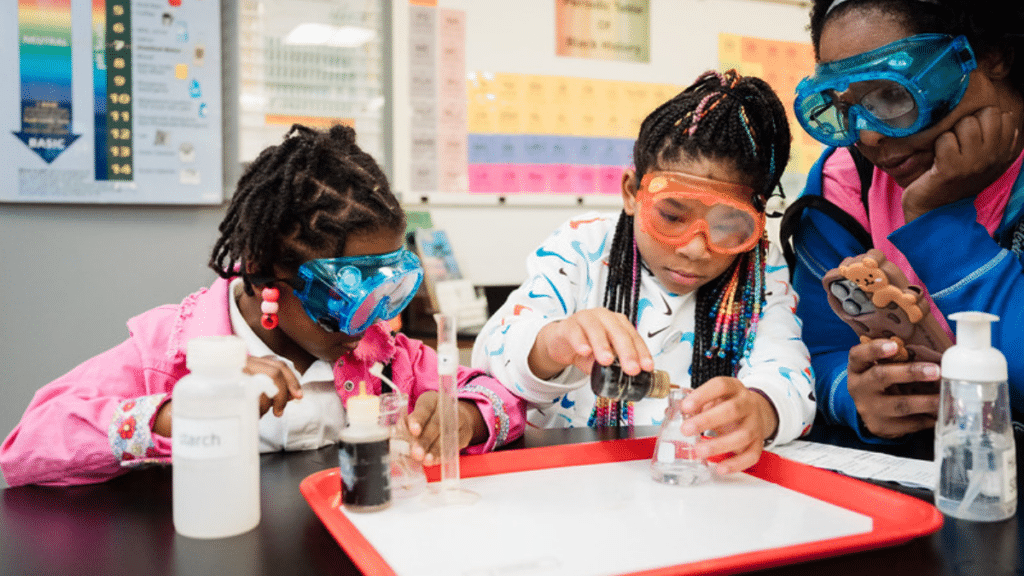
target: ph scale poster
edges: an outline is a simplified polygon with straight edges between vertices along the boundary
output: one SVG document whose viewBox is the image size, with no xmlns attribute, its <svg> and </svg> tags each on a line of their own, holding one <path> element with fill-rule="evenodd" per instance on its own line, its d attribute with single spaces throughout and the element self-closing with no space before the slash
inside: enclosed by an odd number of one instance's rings
<svg viewBox="0 0 1024 576">
<path fill-rule="evenodd" d="M 133 86 L 131 80 L 132 61 L 131 24 L 131 7 L 122 2 L 106 2 L 102 0 L 94 0 L 93 7 L 94 36 L 98 41 L 94 42 L 93 77 L 94 81 L 95 159 L 95 180 L 112 180 L 131 181 L 134 173 L 133 164 L 134 150 L 132 132 Z"/>
<path fill-rule="evenodd" d="M 223 201 L 222 135 L 219 4 L 210 0 L 18 0 L 7 5 L 0 26 L 0 71 L 10 80 L 0 92 L 0 114 L 7 126 L 0 136 L 0 151 L 6 160 L 0 167 L 0 201 L 39 202 L 212 204 Z"/>
</svg>

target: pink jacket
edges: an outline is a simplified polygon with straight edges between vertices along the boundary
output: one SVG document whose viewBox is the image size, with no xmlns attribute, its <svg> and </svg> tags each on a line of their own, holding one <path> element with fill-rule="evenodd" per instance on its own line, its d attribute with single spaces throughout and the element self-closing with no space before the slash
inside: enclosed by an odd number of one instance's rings
<svg viewBox="0 0 1024 576">
<path fill-rule="evenodd" d="M 195 337 L 232 334 L 228 304 L 228 280 L 218 279 L 212 286 L 187 296 L 179 305 L 163 305 L 128 320 L 129 338 L 119 345 L 87 361 L 38 390 L 19 423 L 0 447 L 0 468 L 11 487 L 26 484 L 67 485 L 101 482 L 117 475 L 142 462 L 170 462 L 171 440 L 151 432 L 154 416 L 161 405 L 170 398 L 176 382 L 188 373 L 185 363 L 186 342 Z M 352 384 L 364 379 L 375 395 L 381 392 L 381 381 L 367 371 L 376 362 L 391 363 L 391 380 L 410 396 L 410 411 L 421 392 L 438 388 L 436 352 L 417 340 L 391 334 L 385 322 L 370 327 L 357 349 L 338 360 L 334 368 L 335 386 L 343 402 L 359 388 Z M 460 399 L 475 400 L 491 431 L 486 443 L 466 448 L 469 453 L 485 452 L 520 437 L 524 428 L 524 402 L 483 371 L 459 367 L 457 378 Z"/>
</svg>

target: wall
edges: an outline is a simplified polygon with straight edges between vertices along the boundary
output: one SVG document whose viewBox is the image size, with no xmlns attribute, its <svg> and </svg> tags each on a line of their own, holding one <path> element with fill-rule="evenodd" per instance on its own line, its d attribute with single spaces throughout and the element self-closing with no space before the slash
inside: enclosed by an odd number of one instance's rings
<svg viewBox="0 0 1024 576">
<path fill-rule="evenodd" d="M 467 70 L 552 75 L 687 85 L 707 68 L 718 68 L 718 33 L 800 42 L 809 41 L 807 27 L 809 8 L 803 3 L 786 0 L 651 0 L 651 60 L 649 64 L 555 57 L 555 0 L 516 0 L 514 10 L 491 8 L 498 3 L 467 0 L 437 0 L 438 7 L 465 11 Z M 446 194 L 420 194 L 403 198 L 410 209 L 430 211 L 435 225 L 446 229 L 464 275 L 478 285 L 518 284 L 525 278 L 525 259 L 558 224 L 589 210 L 620 210 L 622 201 L 617 197 L 587 197 L 583 199 L 534 195 L 510 195 L 500 204 L 498 196 L 450 193 Z M 394 128 L 396 143 L 409 142 L 408 105 L 401 100 L 408 95 L 408 46 L 403 44 L 408 26 L 408 1 L 393 0 L 395 72 L 393 76 L 396 99 Z M 409 147 L 395 144 L 395 190 L 409 190 Z M 792 198 L 802 186 L 802 178 L 787 177 L 783 184 Z"/>
<path fill-rule="evenodd" d="M 0 381 L 6 400 L 0 404 L 0 435 L 5 438 L 16 425 L 37 389 L 85 360 L 123 341 L 128 335 L 125 323 L 129 318 L 160 304 L 178 303 L 188 294 L 211 283 L 216 274 L 206 266 L 226 206 L 86 205 L 46 204 L 0 204 L 0 308 L 3 328 L 0 332 L 0 363 L 4 368 Z M 225 50 L 222 60 L 224 115 L 223 158 L 238 158 L 237 131 L 238 74 L 237 51 Z M 237 3 L 222 2 L 222 45 L 237 44 Z M 237 163 L 224 162 L 225 189 L 232 189 L 242 170 Z M 0 476 L 0 488 L 8 485 Z"/>
<path fill-rule="evenodd" d="M 179 302 L 185 295 L 211 282 L 215 274 L 205 266 L 223 213 L 222 207 L 180 207 L 0 205 L 0 308 L 4 330 L 0 330 L 0 352 L 3 368 L 4 402 L 0 403 L 0 432 L 4 437 L 17 423 L 37 388 L 83 361 L 126 339 L 125 320 L 159 304 Z"/>
</svg>

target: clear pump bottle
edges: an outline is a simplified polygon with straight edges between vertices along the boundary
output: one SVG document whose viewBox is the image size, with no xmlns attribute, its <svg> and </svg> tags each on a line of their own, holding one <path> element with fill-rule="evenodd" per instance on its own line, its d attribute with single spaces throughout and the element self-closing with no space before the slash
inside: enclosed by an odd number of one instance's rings
<svg viewBox="0 0 1024 576">
<path fill-rule="evenodd" d="M 935 434 L 935 456 L 939 469 L 935 500 L 937 508 L 945 514 L 957 518 L 976 521 L 997 521 L 1011 517 L 1016 511 L 1017 497 L 1015 445 L 1010 417 L 1007 362 L 1003 354 L 991 346 L 991 323 L 998 320 L 997 316 L 980 312 L 960 312 L 949 316 L 957 322 L 957 343 L 943 354 L 941 365 L 942 378 L 939 414 Z"/>
<path fill-rule="evenodd" d="M 254 528 L 260 521 L 258 431 L 259 409 L 257 395 L 247 384 L 251 377 L 243 374 L 247 353 L 244 341 L 234 336 L 196 338 L 188 342 L 186 362 L 191 373 L 179 380 L 173 391 L 172 418 L 172 446 L 173 524 L 180 534 L 195 538 L 217 538 L 237 535 Z"/>
</svg>

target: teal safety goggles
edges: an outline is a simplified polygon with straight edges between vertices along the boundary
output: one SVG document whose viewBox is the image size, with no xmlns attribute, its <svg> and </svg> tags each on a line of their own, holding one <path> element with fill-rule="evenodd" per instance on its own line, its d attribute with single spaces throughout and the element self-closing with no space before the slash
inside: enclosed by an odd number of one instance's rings
<svg viewBox="0 0 1024 576">
<path fill-rule="evenodd" d="M 327 332 L 343 332 L 353 337 L 363 332 L 379 319 L 389 320 L 397 316 L 409 303 L 415 295 L 423 279 L 423 270 L 416 255 L 404 248 L 387 254 L 312 260 L 299 266 L 297 282 L 293 282 L 294 292 L 308 315 Z"/>
<path fill-rule="evenodd" d="M 797 87 L 794 108 L 798 121 L 813 138 L 829 146 L 848 146 L 857 141 L 861 130 L 872 130 L 891 137 L 905 137 L 931 127 L 958 105 L 968 85 L 970 72 L 977 67 L 974 54 L 966 38 L 937 34 L 920 34 L 897 41 L 859 55 L 817 66 L 814 75 L 803 79 Z"/>
</svg>

